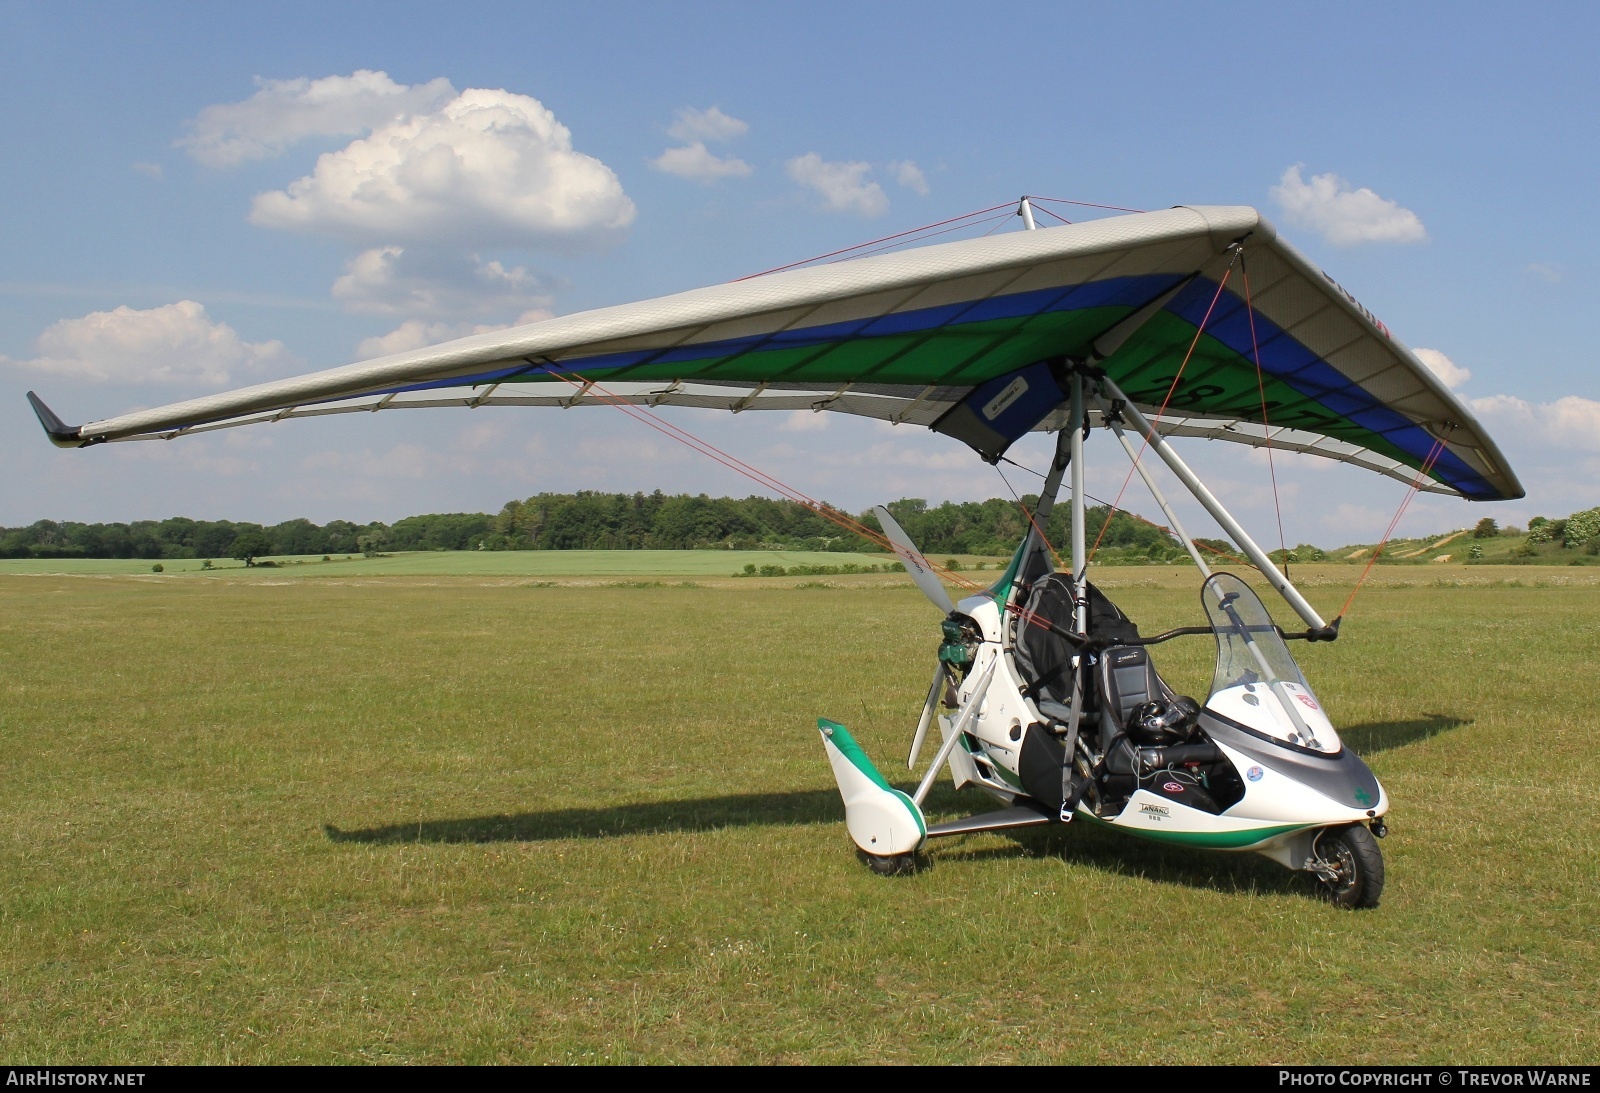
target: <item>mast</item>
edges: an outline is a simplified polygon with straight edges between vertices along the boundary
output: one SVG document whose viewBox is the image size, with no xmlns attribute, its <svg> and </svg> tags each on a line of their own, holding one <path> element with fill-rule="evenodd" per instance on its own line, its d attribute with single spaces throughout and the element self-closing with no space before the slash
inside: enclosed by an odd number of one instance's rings
<svg viewBox="0 0 1600 1093">
<path fill-rule="evenodd" d="M 1083 582 L 1087 563 L 1085 526 L 1083 453 L 1086 411 L 1082 372 L 1075 370 L 1071 378 L 1070 447 L 1071 495 L 1071 562 L 1076 604 L 1075 627 L 1079 634 L 1087 633 L 1087 598 L 1084 593 Z"/>
</svg>

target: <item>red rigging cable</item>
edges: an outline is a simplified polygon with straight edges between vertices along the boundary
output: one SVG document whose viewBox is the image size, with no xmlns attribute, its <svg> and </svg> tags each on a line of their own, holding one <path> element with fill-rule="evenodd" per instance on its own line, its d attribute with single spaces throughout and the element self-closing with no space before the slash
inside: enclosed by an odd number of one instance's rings
<svg viewBox="0 0 1600 1093">
<path fill-rule="evenodd" d="M 919 243 L 937 236 L 969 228 L 974 228 L 993 221 L 994 225 L 984 236 L 991 234 L 1015 213 L 1007 211 L 966 224 L 961 224 L 938 231 L 931 231 L 915 238 L 896 241 L 852 256 L 865 257 L 886 252 L 913 242 Z M 833 260 L 839 262 L 850 260 L 843 256 Z M 863 247 L 872 244 L 862 244 Z M 979 214 L 968 214 L 974 216 Z"/>
<path fill-rule="evenodd" d="M 862 257 L 920 240 L 914 237 L 929 238 L 996 220 L 1002 223 L 1010 215 L 1009 210 L 999 216 L 970 223 L 963 223 L 998 211 L 1015 209 L 1015 202 L 1004 203 L 864 242 L 734 279 L 734 283 L 805 266 L 817 262 L 849 256 Z M 1128 213 L 1142 213 L 1147 210 L 1097 203 L 1029 195 L 1024 199 L 1033 202 L 1046 202 Z M 1067 225 L 1073 222 L 1047 208 L 1038 209 Z M 985 236 L 998 229 L 998 223 Z"/>
<path fill-rule="evenodd" d="M 1217 555 L 1231 564 L 1249 564 L 1247 560 L 1237 553 L 1219 549 L 1208 544 L 1201 540 L 1193 540 L 1195 546 L 1201 550 Z M 1156 523 L 1130 510 L 1118 510 L 1123 514 L 1145 525 L 1169 535 L 1175 535 L 1170 527 Z M 1003 456 L 1001 460 L 1042 479 L 1046 477 L 1043 473 Z M 1085 491 L 1086 499 L 1098 505 L 1112 508 L 1110 503 Z"/>
<path fill-rule="evenodd" d="M 551 363 L 541 369 L 575 388 L 578 396 L 593 392 L 605 403 L 719 464 L 799 504 L 848 531 L 898 554 L 894 544 L 884 535 L 733 456 L 645 408 L 633 404 L 591 380 L 562 373 Z M 1012 202 L 1006 202 L 742 277 L 742 281 L 848 255 L 865 256 L 954 231 L 994 222 L 986 236 L 997 230 L 1011 214 L 997 211 L 1013 209 Z M 1165 412 L 1233 269 L 1231 262 L 1156 416 Z M 1025 199 L 1132 213 L 1145 210 L 1066 199 L 1030 196 Z M 977 592 L 984 588 L 946 568 L 935 565 L 924 554 L 923 562 L 939 576 Z M 1033 515 L 1022 504 L 1002 472 L 1001 476 L 1059 567 L 1062 560 Z M 1091 560 L 1118 508 L 1132 473 L 1131 468 L 1115 503 L 1111 506 L 1090 556 Z M 1073 222 L 1046 208 L 1038 209 L 1067 225 Z M 1171 534 L 1169 530 L 1131 513 L 1134 518 Z"/>
<path fill-rule="evenodd" d="M 1216 291 L 1171 383 L 1160 407 L 1149 423 L 1153 432 L 1156 427 L 1155 422 L 1163 416 L 1182 379 L 1183 374 L 1207 326 L 1216 306 L 1227 284 L 1240 251 L 1235 249 L 1234 256 L 1219 283 Z M 1092 561 L 1109 526 L 1111 515 L 1120 509 L 1120 502 L 1150 442 L 1150 435 L 1145 435 L 1138 453 L 1135 457 L 1101 530 L 1089 552 L 1088 561 Z"/>
<path fill-rule="evenodd" d="M 1423 483 L 1428 477 L 1435 463 L 1446 448 L 1446 439 L 1440 435 L 1435 441 L 1412 483 L 1404 495 L 1380 542 L 1375 548 L 1362 573 L 1339 612 L 1341 618 L 1346 614 L 1397 527 L 1411 501 L 1420 490 Z"/>
<path fill-rule="evenodd" d="M 1013 206 L 1011 201 L 889 235 L 848 247 L 758 272 L 735 279 L 733 283 L 795 268 L 858 251 L 894 240 L 910 241 L 905 238 L 936 228 L 957 223 Z"/>
<path fill-rule="evenodd" d="M 1240 266 L 1245 292 L 1245 300 L 1257 376 L 1265 444 L 1267 452 L 1276 516 L 1280 539 L 1280 550 L 1283 556 L 1282 563 L 1285 579 L 1288 575 L 1288 552 L 1283 526 L 1278 486 L 1275 473 L 1275 466 L 1267 403 L 1264 388 L 1264 375 L 1257 336 L 1247 264 L 1242 247 L 1240 253 Z"/>
<path fill-rule="evenodd" d="M 648 410 L 632 404 L 593 381 L 562 373 L 548 364 L 543 370 L 577 389 L 579 394 L 593 392 L 608 404 L 657 431 L 768 489 L 775 491 L 841 527 L 897 554 L 894 544 L 884 535 L 746 463 Z M 924 556 L 923 562 L 938 575 L 972 591 L 984 591 L 981 586 L 956 573 L 935 564 Z"/>
</svg>

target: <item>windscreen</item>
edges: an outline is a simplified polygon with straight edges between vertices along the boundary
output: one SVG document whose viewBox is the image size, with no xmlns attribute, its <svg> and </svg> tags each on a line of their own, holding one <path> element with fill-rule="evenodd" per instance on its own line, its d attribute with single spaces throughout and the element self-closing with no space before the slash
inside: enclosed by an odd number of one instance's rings
<svg viewBox="0 0 1600 1093">
<path fill-rule="evenodd" d="M 1335 755 L 1343 748 L 1337 734 L 1259 598 L 1241 579 L 1229 573 L 1216 573 L 1202 585 L 1202 598 L 1217 644 L 1217 661 L 1207 708 L 1276 742 L 1316 753 Z"/>
<path fill-rule="evenodd" d="M 1245 582 L 1232 574 L 1219 572 L 1212 575 L 1202 586 L 1202 601 L 1215 635 L 1218 647 L 1212 694 L 1243 683 L 1284 681 L 1306 687 L 1306 681 L 1261 601 Z"/>
</svg>

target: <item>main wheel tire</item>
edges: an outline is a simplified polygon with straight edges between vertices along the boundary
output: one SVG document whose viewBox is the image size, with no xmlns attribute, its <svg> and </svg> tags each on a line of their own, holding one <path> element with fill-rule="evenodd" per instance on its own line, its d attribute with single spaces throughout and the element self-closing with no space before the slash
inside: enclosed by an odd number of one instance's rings
<svg viewBox="0 0 1600 1093">
<path fill-rule="evenodd" d="M 1385 879 L 1382 855 L 1376 839 L 1364 824 L 1322 830 L 1313 843 L 1313 856 L 1334 871 L 1333 878 L 1319 877 L 1319 883 L 1326 898 L 1336 906 L 1353 909 L 1378 907 Z"/>
<path fill-rule="evenodd" d="M 916 871 L 917 865 L 915 852 L 896 855 L 878 855 L 862 852 L 863 856 L 874 873 L 886 876 L 908 875 Z"/>
</svg>

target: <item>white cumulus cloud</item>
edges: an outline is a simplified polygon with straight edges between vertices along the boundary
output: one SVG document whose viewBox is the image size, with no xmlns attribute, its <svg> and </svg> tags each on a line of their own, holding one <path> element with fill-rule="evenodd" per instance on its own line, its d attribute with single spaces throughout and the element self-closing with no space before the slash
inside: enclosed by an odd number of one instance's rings
<svg viewBox="0 0 1600 1093">
<path fill-rule="evenodd" d="M 723 178 L 749 176 L 752 172 L 750 165 L 738 157 L 719 157 L 709 151 L 704 143 L 697 141 L 683 147 L 668 148 L 658 157 L 649 161 L 651 167 L 659 171 L 693 181 L 708 184 Z"/>
<path fill-rule="evenodd" d="M 791 179 L 821 197 L 825 208 L 831 211 L 853 212 L 868 217 L 878 216 L 888 210 L 889 202 L 880 185 L 870 179 L 871 165 L 864 162 L 833 162 L 823 160 L 819 154 L 813 152 L 787 160 L 786 169 Z"/>
<path fill-rule="evenodd" d="M 573 149 L 570 131 L 538 100 L 502 90 L 468 89 L 435 110 L 389 122 L 341 150 L 321 155 L 312 174 L 254 199 L 249 220 L 260 226 L 325 234 L 364 244 L 445 244 L 455 246 L 544 246 L 570 250 L 601 244 L 619 235 L 633 220 L 636 210 L 613 171 L 602 162 Z"/>
<path fill-rule="evenodd" d="M 1514 430 L 1526 437 L 1536 437 L 1540 445 L 1589 452 L 1600 452 L 1600 401 L 1576 395 L 1568 395 L 1549 403 L 1532 403 L 1512 395 L 1496 395 L 1469 401 L 1470 407 L 1492 427 Z"/>
<path fill-rule="evenodd" d="M 796 410 L 790 412 L 777 427 L 784 432 L 813 432 L 826 430 L 829 426 L 829 414 L 807 410 Z"/>
<path fill-rule="evenodd" d="M 893 172 L 899 185 L 925 197 L 929 192 L 929 187 L 924 172 L 912 160 L 891 162 L 887 165 L 889 170 Z"/>
<path fill-rule="evenodd" d="M 508 268 L 498 261 L 486 261 L 477 256 L 417 247 L 386 246 L 365 250 L 346 263 L 345 273 L 332 284 L 332 297 L 350 310 L 359 313 L 456 318 L 501 315 L 551 306 L 549 280 L 521 265 Z"/>
<path fill-rule="evenodd" d="M 228 383 L 237 371 L 293 361 L 279 341 L 247 343 L 228 324 L 211 321 L 201 303 L 187 300 L 142 311 L 123 307 L 56 322 L 36 339 L 37 358 L 21 360 L 0 356 L 0 364 L 89 381 L 134 384 L 196 383 L 219 386 Z"/>
<path fill-rule="evenodd" d="M 1271 194 L 1291 224 L 1317 232 L 1333 245 L 1344 246 L 1370 242 L 1417 242 L 1426 239 L 1424 225 L 1416 214 L 1366 188 L 1353 189 L 1349 182 L 1332 173 L 1316 175 L 1307 180 L 1302 177 L 1300 164 L 1287 169 Z"/>
<path fill-rule="evenodd" d="M 711 142 L 728 141 L 745 135 L 749 130 L 748 123 L 724 113 L 715 105 L 704 111 L 686 107 L 678 111 L 674 123 L 668 128 L 668 134 L 675 139 L 687 142 Z"/>
<path fill-rule="evenodd" d="M 199 162 L 212 167 L 228 167 L 281 154 L 290 145 L 312 136 L 351 136 L 367 133 L 400 117 L 434 110 L 457 94 L 444 77 L 417 85 L 400 85 L 383 72 L 362 69 L 348 76 L 278 80 L 256 78 L 258 91 L 246 101 L 206 106 L 190 124 L 191 133 L 175 142 Z"/>
<path fill-rule="evenodd" d="M 456 339 L 541 321 L 553 317 L 548 310 L 534 309 L 525 312 L 508 324 L 484 324 L 432 322 L 416 319 L 407 320 L 394 330 L 386 334 L 362 339 L 357 348 L 357 359 L 368 360 L 414 350 Z"/>
<path fill-rule="evenodd" d="M 680 109 L 667 133 L 674 138 L 686 143 L 682 146 L 669 148 L 648 163 L 656 170 L 702 184 L 710 184 L 725 178 L 749 176 L 754 171 L 748 163 L 734 156 L 718 156 L 707 149 L 706 142 L 726 142 L 745 135 L 749 129 L 748 124 L 723 112 L 715 106 L 703 111 L 688 107 Z"/>
<path fill-rule="evenodd" d="M 1457 365 L 1443 352 L 1427 348 L 1418 348 L 1412 351 L 1448 388 L 1455 389 L 1470 380 L 1472 373 L 1467 369 Z"/>
</svg>

